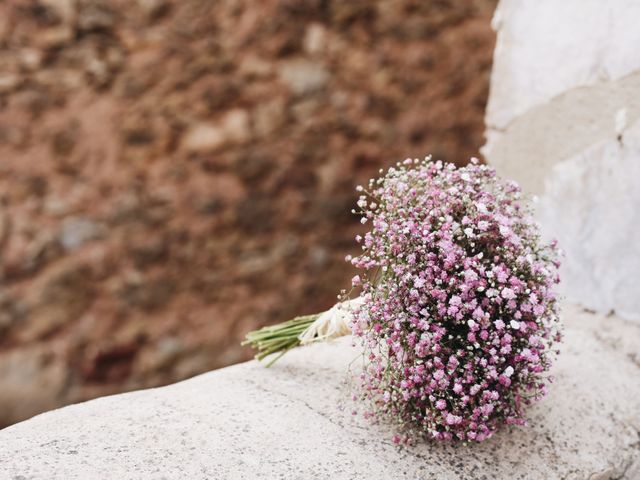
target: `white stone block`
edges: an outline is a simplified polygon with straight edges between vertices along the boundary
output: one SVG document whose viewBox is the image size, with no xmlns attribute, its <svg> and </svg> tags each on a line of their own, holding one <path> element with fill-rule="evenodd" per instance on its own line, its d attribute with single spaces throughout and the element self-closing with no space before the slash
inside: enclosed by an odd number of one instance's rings
<svg viewBox="0 0 640 480">
<path fill-rule="evenodd" d="M 640 78 L 640 2 L 636 0 L 538 0 L 501 0 L 494 18 L 497 39 L 486 120 L 487 142 L 483 149 L 484 156 L 503 176 L 517 180 L 526 192 L 540 195 L 539 218 L 546 233 L 557 237 L 566 253 L 562 270 L 563 290 L 568 298 L 603 313 L 614 311 L 626 318 L 640 321 L 640 213 L 640 184 L 637 180 L 640 172 Z"/>
<path fill-rule="evenodd" d="M 565 265 L 562 270 L 564 292 L 569 297 L 592 309 L 605 313 L 614 310 L 623 317 L 640 321 L 640 122 L 638 122 L 620 138 L 601 142 L 569 159 L 555 165 L 546 177 L 545 189 L 538 208 L 538 216 L 547 234 L 557 238 L 566 252 Z"/>
<path fill-rule="evenodd" d="M 618 79 L 640 68 L 640 2 L 633 0 L 502 0 L 494 15 L 493 26 L 498 32 L 491 81 L 491 94 L 487 109 L 487 125 L 492 128 L 503 129 L 518 116 L 570 89 Z"/>
</svg>

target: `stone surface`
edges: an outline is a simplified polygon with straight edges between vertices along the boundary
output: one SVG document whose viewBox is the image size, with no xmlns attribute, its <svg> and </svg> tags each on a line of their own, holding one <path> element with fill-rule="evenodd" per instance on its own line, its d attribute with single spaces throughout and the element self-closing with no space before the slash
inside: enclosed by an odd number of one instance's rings
<svg viewBox="0 0 640 480">
<path fill-rule="evenodd" d="M 304 60 L 295 60 L 284 63 L 280 68 L 279 75 L 281 79 L 294 94 L 299 95 L 307 94 L 320 89 L 324 87 L 330 77 L 325 67 L 320 64 L 311 62 Z"/>
<path fill-rule="evenodd" d="M 592 85 L 621 78 L 640 68 L 640 30 L 635 27 L 640 14 L 640 3 L 634 0 L 565 0 L 560 4 L 554 0 L 539 0 L 535 2 L 524 0 L 502 0 L 494 15 L 493 26 L 498 33 L 491 80 L 491 97 L 487 107 L 488 126 L 503 130 L 515 118 L 573 88 Z"/>
<path fill-rule="evenodd" d="M 637 241 L 640 230 L 640 188 L 637 183 L 640 176 L 640 121 L 621 134 L 620 138 L 603 141 L 576 155 L 555 165 L 548 176 L 545 190 L 538 209 L 538 217 L 546 230 L 556 236 L 566 252 L 567 260 L 562 273 L 567 293 L 589 308 L 604 312 L 614 308 L 618 314 L 640 322 L 640 296 L 638 286 L 640 278 L 640 246 Z"/>
<path fill-rule="evenodd" d="M 239 109 L 234 109 L 226 113 L 218 123 L 199 123 L 191 127 L 186 133 L 183 140 L 183 148 L 188 151 L 194 153 L 206 153 L 213 152 L 225 146 L 232 144 L 240 144 L 246 142 L 250 137 L 249 116 L 245 110 Z"/>
<path fill-rule="evenodd" d="M 591 87 L 579 87 L 568 91 L 514 119 L 505 130 L 491 127 L 491 116 L 487 115 L 487 142 L 482 151 L 488 161 L 497 167 L 502 174 L 518 180 L 527 192 L 538 194 L 544 193 L 545 181 L 553 166 L 600 142 L 615 139 L 619 135 L 620 119 L 624 118 L 626 125 L 632 124 L 640 118 L 640 71 L 616 81 L 600 83 Z M 492 98 L 499 95 L 498 91 L 492 90 Z"/>
<path fill-rule="evenodd" d="M 569 298 L 604 313 L 614 311 L 625 318 L 640 321 L 640 298 L 637 287 L 640 276 L 640 249 L 635 240 L 640 235 L 637 208 L 640 197 L 640 185 L 635 181 L 640 167 L 640 73 L 640 32 L 631 26 L 640 13 L 640 3 L 624 0 L 606 2 L 574 0 L 559 3 L 548 0 L 529 2 L 516 0 L 500 2 L 492 23 L 498 32 L 486 118 L 487 142 L 482 152 L 503 176 L 517 180 L 527 193 L 540 195 L 539 218 L 546 236 L 558 238 L 566 254 L 561 272 L 563 293 Z"/>
<path fill-rule="evenodd" d="M 49 409 L 51 405 L 56 403 L 56 398 L 63 394 L 68 379 L 65 367 L 55 360 L 55 355 L 45 346 L 35 344 L 27 349 L 14 350 L 4 357 L 0 365 L 0 392 L 2 392 L 2 398 L 0 402 L 0 424 L 6 424 L 17 418 L 28 418 L 38 412 Z M 0 462 L 0 473 L 2 468 Z"/>
<path fill-rule="evenodd" d="M 68 217 L 62 224 L 59 238 L 61 245 L 67 250 L 74 250 L 80 247 L 87 242 L 92 240 L 101 238 L 104 234 L 104 228 L 89 219 L 81 217 Z"/>
<path fill-rule="evenodd" d="M 397 447 L 391 442 L 392 431 L 384 424 L 375 425 L 350 411 L 357 406 L 348 399 L 348 379 L 355 375 L 358 355 L 348 339 L 294 350 L 269 370 L 254 362 L 219 370 L 167 387 L 102 398 L 44 414 L 0 431 L 0 474 L 1 478 L 41 479 L 132 478 L 271 478 L 294 479 L 318 478 L 505 479 L 634 479 L 640 458 L 640 326 L 615 317 L 605 318 L 568 305 L 564 312 L 566 340 L 554 371 L 558 381 L 551 386 L 549 395 L 530 410 L 530 426 L 505 429 L 483 444 L 467 445 L 419 444 L 412 447 Z"/>
</svg>

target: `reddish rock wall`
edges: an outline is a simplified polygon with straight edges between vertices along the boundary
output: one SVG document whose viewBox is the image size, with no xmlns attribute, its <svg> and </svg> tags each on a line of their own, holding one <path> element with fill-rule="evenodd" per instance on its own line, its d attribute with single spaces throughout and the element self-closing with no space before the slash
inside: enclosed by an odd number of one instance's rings
<svg viewBox="0 0 640 480">
<path fill-rule="evenodd" d="M 430 152 L 445 160 L 463 162 L 482 145 L 483 117 L 494 38 L 489 23 L 496 2 L 340 1 L 179 1 L 9 0 L 0 4 L 0 421 L 3 426 L 43 410 L 100 395 L 168 383 L 251 356 L 237 344 L 247 329 L 328 307 L 351 275 L 342 257 L 351 251 L 358 222 L 349 213 L 355 199 L 353 187 L 393 161 Z"/>
</svg>

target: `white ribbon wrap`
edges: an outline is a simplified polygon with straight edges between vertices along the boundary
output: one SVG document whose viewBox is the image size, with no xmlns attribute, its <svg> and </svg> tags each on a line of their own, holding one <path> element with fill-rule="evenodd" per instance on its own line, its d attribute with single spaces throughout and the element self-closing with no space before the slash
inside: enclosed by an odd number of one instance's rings
<svg viewBox="0 0 640 480">
<path fill-rule="evenodd" d="M 323 341 L 351 334 L 350 324 L 353 318 L 353 313 L 363 302 L 362 297 L 357 298 L 339 303 L 335 305 L 327 311 L 320 314 L 319 316 L 299 337 L 301 345 L 304 345 L 319 341 Z"/>
</svg>

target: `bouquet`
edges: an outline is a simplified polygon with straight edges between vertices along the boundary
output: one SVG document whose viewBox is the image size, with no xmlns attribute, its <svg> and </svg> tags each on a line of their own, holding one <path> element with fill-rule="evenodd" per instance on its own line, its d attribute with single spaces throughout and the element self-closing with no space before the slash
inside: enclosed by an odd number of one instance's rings
<svg viewBox="0 0 640 480">
<path fill-rule="evenodd" d="M 327 312 L 301 317 L 249 333 L 246 342 L 258 350 L 258 360 L 274 355 L 269 365 L 293 347 L 351 334 L 363 345 L 365 363 L 357 396 L 368 407 L 365 415 L 392 420 L 407 437 L 417 434 L 438 440 L 484 441 L 503 424 L 525 424 L 524 407 L 543 396 L 552 377 L 546 375 L 556 354 L 561 335 L 554 285 L 558 283 L 558 252 L 555 242 L 545 244 L 516 183 L 501 180 L 493 169 L 473 159 L 469 165 L 460 168 L 427 158 L 423 161 L 407 159 L 358 190 L 361 194 L 357 204 L 362 223 L 370 225 L 370 231 L 356 238 L 362 253 L 346 260 L 362 272 L 352 278 L 352 290 L 360 289 L 360 296 L 353 299 L 343 291 L 339 303 Z"/>
</svg>

